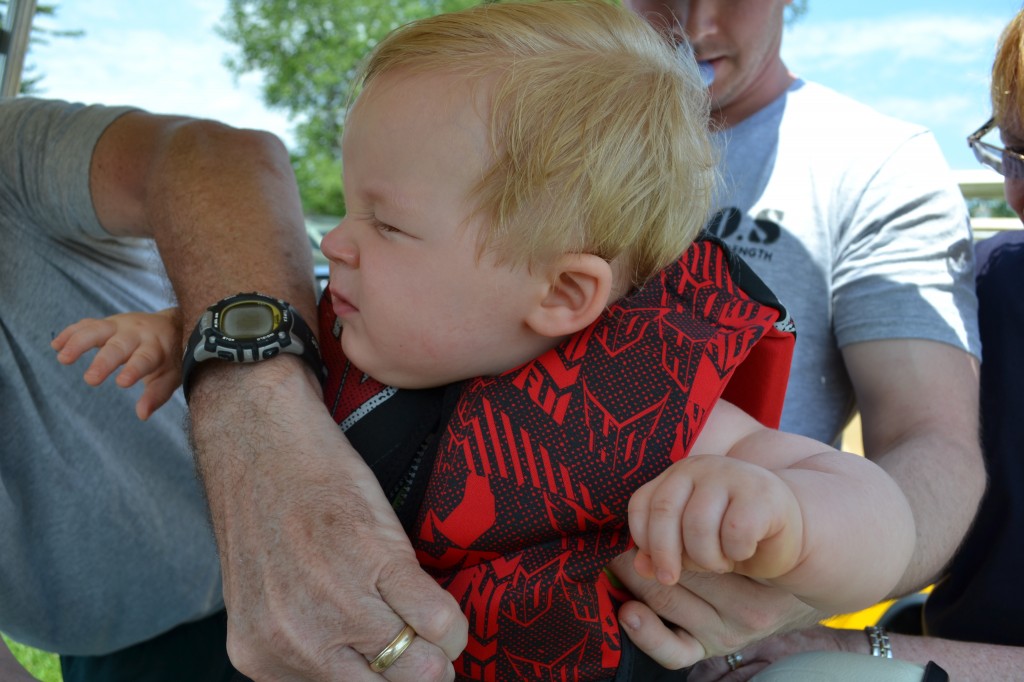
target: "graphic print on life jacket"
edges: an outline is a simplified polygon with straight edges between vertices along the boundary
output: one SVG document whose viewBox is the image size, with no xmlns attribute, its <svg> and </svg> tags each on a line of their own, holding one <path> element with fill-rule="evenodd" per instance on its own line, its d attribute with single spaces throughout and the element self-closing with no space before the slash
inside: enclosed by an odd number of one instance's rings
<svg viewBox="0 0 1024 682">
<path fill-rule="evenodd" d="M 612 585 L 602 570 L 609 560 L 629 547 L 625 510 L 632 491 L 686 454 L 737 367 L 756 351 L 773 356 L 764 366 L 788 367 L 793 335 L 776 328 L 781 309 L 755 301 L 733 281 L 728 254 L 717 241 L 701 240 L 645 287 L 614 305 L 590 327 L 530 363 L 503 374 L 469 381 L 442 435 L 412 539 L 419 561 L 460 603 L 470 623 L 469 644 L 455 664 L 459 679 L 607 680 L 615 676 L 622 650 L 616 608 L 629 596 Z M 786 382 L 757 387 L 762 394 L 747 410 L 775 427 Z"/>
</svg>

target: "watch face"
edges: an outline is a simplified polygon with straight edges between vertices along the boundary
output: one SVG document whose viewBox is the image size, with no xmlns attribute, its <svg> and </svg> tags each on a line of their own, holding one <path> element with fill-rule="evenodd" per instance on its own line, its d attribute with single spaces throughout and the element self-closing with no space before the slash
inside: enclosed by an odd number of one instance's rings
<svg viewBox="0 0 1024 682">
<path fill-rule="evenodd" d="M 272 333 L 277 327 L 280 321 L 280 313 L 274 308 L 266 304 L 250 301 L 229 306 L 222 311 L 220 318 L 220 328 L 222 333 L 231 338 L 240 339 L 251 339 L 261 337 Z"/>
</svg>

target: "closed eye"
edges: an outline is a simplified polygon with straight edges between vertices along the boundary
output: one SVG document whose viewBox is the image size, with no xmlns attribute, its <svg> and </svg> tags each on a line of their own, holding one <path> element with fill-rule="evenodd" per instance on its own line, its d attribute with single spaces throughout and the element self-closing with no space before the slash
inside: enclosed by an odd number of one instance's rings
<svg viewBox="0 0 1024 682">
<path fill-rule="evenodd" d="M 382 222 L 375 217 L 371 217 L 370 221 L 375 229 L 382 233 L 399 233 L 402 231 L 391 225 Z"/>
</svg>

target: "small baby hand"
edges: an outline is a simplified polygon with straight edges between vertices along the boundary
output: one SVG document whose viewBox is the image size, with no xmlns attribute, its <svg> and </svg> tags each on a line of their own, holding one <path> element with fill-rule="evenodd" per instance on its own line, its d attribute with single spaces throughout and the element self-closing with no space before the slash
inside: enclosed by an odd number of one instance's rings
<svg viewBox="0 0 1024 682">
<path fill-rule="evenodd" d="M 96 348 L 100 348 L 82 377 L 90 386 L 98 386 L 119 367 L 123 367 L 115 379 L 117 385 L 125 389 L 142 380 L 145 388 L 135 408 L 139 418 L 145 420 L 157 409 L 168 401 L 180 382 L 180 325 L 178 308 L 170 308 L 154 313 L 125 313 L 102 319 L 87 318 L 68 326 L 50 344 L 58 352 L 56 360 L 66 365 L 74 363 L 87 351 Z"/>
<path fill-rule="evenodd" d="M 677 462 L 635 492 L 629 503 L 629 527 L 638 550 L 634 566 L 639 574 L 666 584 L 676 584 L 683 569 L 701 572 L 737 572 L 751 577 L 770 579 L 787 573 L 799 563 L 803 528 L 801 511 L 796 498 L 784 481 L 769 469 L 735 458 L 716 455 L 695 455 Z"/>
</svg>

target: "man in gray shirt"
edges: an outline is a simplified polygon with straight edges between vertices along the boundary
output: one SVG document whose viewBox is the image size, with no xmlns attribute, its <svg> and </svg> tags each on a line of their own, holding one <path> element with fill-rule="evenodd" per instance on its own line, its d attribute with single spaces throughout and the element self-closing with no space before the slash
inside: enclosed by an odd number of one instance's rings
<svg viewBox="0 0 1024 682">
<path fill-rule="evenodd" d="M 2 352 L 5 444 L 0 452 L 0 630 L 29 645 L 61 653 L 66 681 L 226 681 L 238 676 L 225 657 L 262 679 L 380 679 L 367 664 L 394 637 L 392 607 L 404 613 L 419 635 L 388 676 L 398 682 L 452 679 L 451 661 L 466 644 L 466 623 L 456 602 L 420 566 L 377 481 L 329 416 L 315 375 L 294 355 L 250 366 L 206 362 L 192 379 L 191 426 L 225 569 L 219 572 L 208 518 L 182 433 L 180 400 L 140 425 L 130 418 L 138 392 L 86 386 L 78 369 L 59 366 L 49 342 L 65 325 L 81 317 L 166 307 L 170 294 L 161 261 L 181 307 L 185 338 L 210 302 L 254 289 L 292 304 L 297 314 L 314 321 L 316 291 L 301 205 L 286 149 L 274 136 L 200 120 L 23 98 L 0 103 L 0 226 L 6 232 Z"/>
<path fill-rule="evenodd" d="M 914 509 L 918 538 L 914 558 L 895 593 L 911 592 L 928 584 L 942 570 L 968 528 L 985 485 L 978 438 L 978 344 L 970 230 L 964 202 L 932 135 L 927 130 L 883 115 L 822 86 L 804 81 L 788 71 L 780 56 L 786 0 L 627 0 L 626 5 L 692 48 L 711 73 L 712 116 L 723 153 L 723 195 L 708 229 L 740 253 L 780 298 L 795 319 L 797 342 L 781 428 L 833 443 L 856 407 L 861 413 L 866 454 L 897 480 Z M 656 586 L 625 577 L 630 589 L 678 627 L 671 630 L 641 603 L 626 604 L 623 620 L 632 639 L 662 663 L 675 668 L 708 656 L 727 654 L 769 633 L 814 621 L 819 615 L 734 575 L 686 580 L 673 592 L 657 593 Z"/>
<path fill-rule="evenodd" d="M 111 386 L 90 387 L 81 379 L 81 369 L 59 365 L 49 344 L 59 330 L 84 315 L 103 316 L 130 309 L 156 310 L 171 305 L 171 291 L 153 240 L 152 215 L 122 192 L 132 184 L 112 182 L 115 177 L 131 177 L 140 189 L 157 182 L 174 186 L 177 171 L 209 187 L 230 187 L 232 174 L 291 176 L 283 146 L 270 136 L 117 108 L 95 107 L 19 98 L 0 103 L 0 226 L 3 236 L 0 362 L 3 444 L 0 449 L 0 629 L 17 641 L 61 654 L 65 680 L 222 681 L 236 676 L 227 658 L 220 565 L 184 428 L 185 406 L 180 394 L 145 423 L 130 416 L 138 393 Z M 209 140 L 208 153 L 220 153 L 226 165 L 201 167 L 175 156 L 173 138 L 191 126 L 206 126 L 222 134 Z M 130 153 L 106 154 L 113 140 L 135 131 Z M 223 194 L 223 211 L 253 204 L 253 197 Z M 310 272 L 309 249 L 303 243 L 295 272 Z"/>
</svg>

